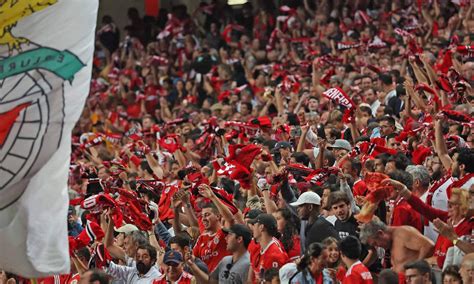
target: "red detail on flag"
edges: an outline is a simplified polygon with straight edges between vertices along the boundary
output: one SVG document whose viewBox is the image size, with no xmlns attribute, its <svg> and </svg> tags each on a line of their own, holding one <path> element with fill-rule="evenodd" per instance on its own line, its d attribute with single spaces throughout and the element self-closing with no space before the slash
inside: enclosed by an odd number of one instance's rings
<svg viewBox="0 0 474 284">
<path fill-rule="evenodd" d="M 4 142 L 5 142 L 7 137 L 10 132 L 12 127 L 18 116 L 20 112 L 30 105 L 30 103 L 25 103 L 20 105 L 19 105 L 14 108 L 11 110 L 5 113 L 0 113 L 0 147 L 3 147 Z"/>
</svg>

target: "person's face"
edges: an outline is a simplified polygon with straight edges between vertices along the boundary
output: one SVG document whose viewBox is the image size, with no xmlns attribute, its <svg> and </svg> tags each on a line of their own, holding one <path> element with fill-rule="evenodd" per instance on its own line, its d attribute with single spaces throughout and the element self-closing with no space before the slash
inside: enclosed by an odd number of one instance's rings
<svg viewBox="0 0 474 284">
<path fill-rule="evenodd" d="M 373 89 L 367 89 L 364 93 L 366 101 L 366 103 L 371 104 L 377 100 L 377 97 Z"/>
<path fill-rule="evenodd" d="M 137 247 L 130 236 L 126 236 L 124 240 L 124 244 L 125 252 L 129 257 L 133 257 L 135 256 L 137 251 Z"/>
<path fill-rule="evenodd" d="M 183 271 L 183 265 L 182 263 L 178 264 L 172 263 L 170 263 L 165 265 L 166 269 L 167 279 L 174 282 L 178 280 L 181 275 Z"/>
<path fill-rule="evenodd" d="M 396 170 L 395 162 L 394 161 L 390 161 L 388 162 L 387 163 L 385 169 L 385 173 L 389 174 L 390 173 Z"/>
<path fill-rule="evenodd" d="M 397 139 L 394 138 L 389 138 L 387 142 L 387 146 L 390 148 L 392 148 L 396 150 L 402 150 L 401 143 L 395 140 Z"/>
<path fill-rule="evenodd" d="M 183 255 L 185 255 L 185 249 L 181 247 L 177 244 L 175 243 L 171 243 L 170 245 L 170 249 L 177 251 Z"/>
<path fill-rule="evenodd" d="M 390 125 L 388 121 L 381 121 L 379 124 L 380 129 L 383 136 L 386 136 L 394 132 L 394 126 Z"/>
<path fill-rule="evenodd" d="M 290 152 L 288 148 L 280 148 L 279 150 L 281 157 L 284 157 L 285 158 L 289 157 Z"/>
<path fill-rule="evenodd" d="M 375 235 L 375 236 L 368 238 L 367 243 L 370 246 L 376 247 L 380 247 L 386 249 L 390 249 L 391 247 L 391 241 L 390 236 L 388 236 L 385 232 L 381 231 L 378 231 Z"/>
<path fill-rule="evenodd" d="M 144 118 L 142 122 L 142 126 L 143 130 L 147 130 L 151 128 L 152 126 L 152 120 L 149 118 Z"/>
<path fill-rule="evenodd" d="M 474 267 L 469 265 L 469 263 L 462 263 L 459 271 L 461 275 L 464 284 L 465 283 L 473 283 L 474 279 Z"/>
<path fill-rule="evenodd" d="M 386 106 L 382 105 L 378 107 L 376 113 L 376 118 L 380 118 L 384 116 L 385 107 Z"/>
<path fill-rule="evenodd" d="M 426 168 L 427 166 L 428 171 L 430 174 L 431 175 L 434 173 L 438 172 L 441 168 L 441 163 L 438 156 L 434 156 L 429 159 L 427 159 Z"/>
<path fill-rule="evenodd" d="M 104 180 L 108 178 L 110 176 L 107 173 L 106 169 L 104 168 L 100 168 L 97 174 L 98 174 L 99 179 Z"/>
<path fill-rule="evenodd" d="M 372 81 L 371 79 L 366 77 L 367 78 L 363 78 L 361 82 L 361 87 L 363 90 L 367 90 L 372 87 Z M 373 91 L 372 92 L 373 94 Z"/>
<path fill-rule="evenodd" d="M 218 216 L 213 212 L 211 208 L 204 208 L 202 211 L 202 221 L 205 229 L 208 230 L 215 228 L 215 227 L 219 221 Z"/>
<path fill-rule="evenodd" d="M 277 222 L 277 228 L 278 232 L 283 233 L 287 221 L 283 217 L 281 212 L 277 212 L 273 214 Z"/>
<path fill-rule="evenodd" d="M 333 151 L 335 155 L 336 159 L 339 159 L 345 156 L 348 152 L 347 150 L 339 148 L 334 148 Z"/>
<path fill-rule="evenodd" d="M 350 215 L 350 212 L 349 207 L 347 203 L 343 201 L 341 201 L 337 203 L 332 205 L 332 209 L 334 213 L 339 220 L 344 221 L 348 219 Z"/>
<path fill-rule="evenodd" d="M 314 272 L 315 271 L 321 271 L 326 267 L 328 259 L 328 253 L 326 249 L 324 249 L 319 257 L 311 257 L 309 267 L 310 271 Z"/>
<path fill-rule="evenodd" d="M 239 248 L 239 244 L 237 235 L 233 233 L 228 233 L 225 238 L 226 240 L 227 245 L 226 249 L 230 252 L 234 252 Z"/>
<path fill-rule="evenodd" d="M 443 279 L 443 284 L 462 284 L 462 281 L 456 277 L 452 275 L 446 274 Z"/>
<path fill-rule="evenodd" d="M 367 123 L 370 118 L 371 118 L 372 114 L 364 111 L 361 111 L 360 114 L 359 121 L 358 119 L 359 125 L 359 126 L 364 127 L 366 127 L 368 123 Z"/>
<path fill-rule="evenodd" d="M 453 157 L 453 163 L 451 165 L 451 171 L 453 176 L 458 177 L 461 175 L 461 168 L 459 167 L 458 158 L 458 153 L 455 153 Z"/>
<path fill-rule="evenodd" d="M 316 112 L 319 106 L 319 102 L 315 99 L 313 98 L 308 101 L 308 109 L 312 112 Z"/>
<path fill-rule="evenodd" d="M 343 163 L 342 167 L 342 171 L 344 174 L 348 174 L 352 175 L 352 166 L 350 161 L 347 161 Z"/>
<path fill-rule="evenodd" d="M 252 225 L 254 226 L 249 227 L 251 228 L 253 233 L 253 237 L 257 240 L 259 240 L 262 234 L 264 226 L 263 225 L 259 223 L 256 223 Z"/>
<path fill-rule="evenodd" d="M 304 204 L 297 207 L 298 216 L 303 220 L 307 220 L 309 217 L 311 210 L 310 210 L 311 205 L 309 204 Z"/>
<path fill-rule="evenodd" d="M 340 252 L 336 243 L 331 243 L 326 249 L 328 252 L 328 262 L 329 264 L 333 264 L 335 263 L 339 260 L 340 256 Z"/>
<path fill-rule="evenodd" d="M 330 189 L 331 188 L 325 188 L 324 190 L 323 188 L 323 193 L 321 199 L 322 199 L 321 203 L 322 201 L 322 206 L 325 207 L 326 207 L 327 203 L 329 197 L 331 192 Z"/>
<path fill-rule="evenodd" d="M 409 284 L 421 284 L 430 283 L 429 274 L 422 275 L 417 269 L 408 269 L 405 271 L 405 275 L 406 283 Z"/>
<path fill-rule="evenodd" d="M 85 273 L 81 275 L 80 280 L 77 282 L 80 284 L 90 284 L 91 282 L 90 280 L 93 273 L 93 271 L 86 271 Z"/>
<path fill-rule="evenodd" d="M 172 177 L 177 177 L 178 175 L 179 169 L 180 169 L 178 164 L 174 163 L 173 165 L 172 163 L 171 169 Z"/>
<path fill-rule="evenodd" d="M 115 239 L 115 245 L 116 245 L 121 248 L 125 250 L 124 242 L 125 236 L 123 233 L 120 233 Z"/>
<path fill-rule="evenodd" d="M 136 255 L 136 261 L 139 262 L 143 262 L 147 267 L 151 267 L 152 263 L 152 259 L 150 255 L 146 249 L 138 249 Z"/>
<path fill-rule="evenodd" d="M 452 195 L 448 202 L 448 215 L 450 218 L 457 217 L 461 216 L 462 212 L 461 211 L 461 201 L 458 195 Z"/>
</svg>

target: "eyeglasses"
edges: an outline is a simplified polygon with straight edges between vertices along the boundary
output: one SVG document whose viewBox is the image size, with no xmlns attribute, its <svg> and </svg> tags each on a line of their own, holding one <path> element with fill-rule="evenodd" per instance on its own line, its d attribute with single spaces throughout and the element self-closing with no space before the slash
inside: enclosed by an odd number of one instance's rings
<svg viewBox="0 0 474 284">
<path fill-rule="evenodd" d="M 233 265 L 233 263 L 230 263 L 226 265 L 226 270 L 224 272 L 224 278 L 227 279 L 229 278 L 230 274 L 230 270 L 232 269 Z"/>
<path fill-rule="evenodd" d="M 460 204 L 461 203 L 452 202 L 448 201 L 448 207 L 459 206 Z"/>
</svg>

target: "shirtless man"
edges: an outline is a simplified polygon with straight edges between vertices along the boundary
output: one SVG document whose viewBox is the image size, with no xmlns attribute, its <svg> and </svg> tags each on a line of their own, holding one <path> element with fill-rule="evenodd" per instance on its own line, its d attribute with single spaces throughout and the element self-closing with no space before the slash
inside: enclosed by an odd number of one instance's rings
<svg viewBox="0 0 474 284">
<path fill-rule="evenodd" d="M 411 262 L 424 259 L 431 256 L 434 251 L 434 243 L 414 228 L 409 226 L 400 226 L 394 227 L 388 226 L 379 220 L 374 218 L 372 221 L 363 225 L 360 232 L 360 238 L 362 242 L 371 246 L 375 246 L 391 250 L 391 261 L 394 271 L 398 273 L 404 273 L 404 264 Z"/>
</svg>

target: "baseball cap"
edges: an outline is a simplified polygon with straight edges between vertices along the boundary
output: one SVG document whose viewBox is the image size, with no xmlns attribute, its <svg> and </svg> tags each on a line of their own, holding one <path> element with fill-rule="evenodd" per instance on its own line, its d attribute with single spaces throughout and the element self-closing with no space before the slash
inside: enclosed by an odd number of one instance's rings
<svg viewBox="0 0 474 284">
<path fill-rule="evenodd" d="M 352 149 L 351 145 L 348 140 L 342 139 L 336 139 L 334 143 L 334 144 L 328 146 L 327 148 L 330 150 L 334 148 L 339 149 L 343 149 L 349 151 L 353 150 Z"/>
<path fill-rule="evenodd" d="M 242 224 L 235 224 L 228 228 L 223 228 L 222 230 L 227 233 L 232 233 L 243 238 L 245 246 L 247 246 L 250 242 L 252 238 L 252 234 L 249 228 L 246 226 Z"/>
<path fill-rule="evenodd" d="M 290 148 L 292 147 L 290 143 L 286 141 L 281 141 L 277 143 L 276 144 L 274 148 L 274 150 L 278 150 L 284 148 Z"/>
<path fill-rule="evenodd" d="M 132 224 L 126 224 L 118 228 L 115 228 L 115 231 L 119 233 L 125 233 L 127 234 L 135 231 L 139 231 L 138 227 Z"/>
<path fill-rule="evenodd" d="M 183 259 L 181 253 L 177 252 L 179 251 L 173 250 L 171 249 L 166 252 L 163 259 L 163 263 L 168 264 L 166 265 L 175 264 L 179 264 L 183 262 Z"/>
<path fill-rule="evenodd" d="M 264 225 L 264 226 L 268 231 L 270 235 L 275 235 L 273 234 L 277 232 L 277 223 L 275 218 L 273 215 L 265 213 L 263 213 L 259 215 L 254 219 L 250 220 L 249 221 L 250 224 L 254 224 L 258 223 Z"/>
<path fill-rule="evenodd" d="M 259 209 L 252 209 L 250 210 L 246 213 L 244 218 L 253 219 L 257 218 L 257 216 L 263 213 L 263 211 Z"/>
<path fill-rule="evenodd" d="M 296 202 L 290 203 L 290 205 L 296 207 L 305 204 L 310 204 L 321 205 L 321 200 L 320 196 L 316 193 L 311 191 L 306 191 L 299 196 Z"/>
</svg>

